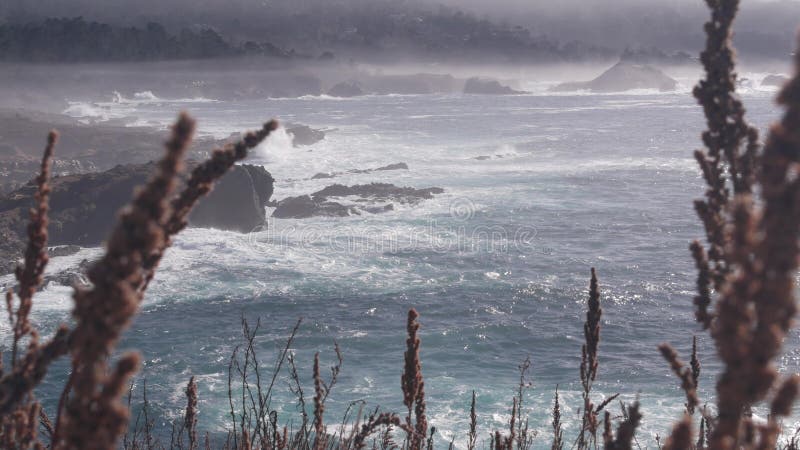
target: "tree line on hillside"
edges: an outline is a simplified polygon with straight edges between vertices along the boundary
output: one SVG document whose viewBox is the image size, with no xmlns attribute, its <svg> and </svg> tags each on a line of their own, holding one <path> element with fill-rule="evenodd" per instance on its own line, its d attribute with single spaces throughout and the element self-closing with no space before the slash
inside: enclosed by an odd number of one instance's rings
<svg viewBox="0 0 800 450">
<path fill-rule="evenodd" d="M 37 22 L 0 24 L 0 60 L 34 62 L 142 61 L 181 59 L 200 59 L 249 55 L 262 55 L 274 57 L 287 57 L 292 54 L 269 43 L 260 43 L 249 41 L 240 44 L 232 43 L 211 28 L 185 28 L 173 35 L 159 23 L 151 22 L 142 27 L 128 26 L 124 27 L 89 21 L 81 17 L 69 18 L 50 18 Z"/>
</svg>

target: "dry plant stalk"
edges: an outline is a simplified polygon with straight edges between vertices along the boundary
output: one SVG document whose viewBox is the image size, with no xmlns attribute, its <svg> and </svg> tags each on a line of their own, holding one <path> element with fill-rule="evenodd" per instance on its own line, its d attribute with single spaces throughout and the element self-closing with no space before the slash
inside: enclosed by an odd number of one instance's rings
<svg viewBox="0 0 800 450">
<path fill-rule="evenodd" d="M 421 369 L 420 356 L 420 340 L 417 334 L 420 326 L 417 321 L 419 314 L 413 308 L 408 311 L 406 350 L 404 354 L 405 365 L 401 379 L 401 384 L 403 395 L 403 402 L 408 411 L 405 424 L 407 429 L 410 450 L 420 450 L 428 429 L 423 378 Z"/>
<path fill-rule="evenodd" d="M 617 429 L 616 437 L 612 440 L 610 438 L 610 425 L 608 425 L 609 414 L 606 412 L 606 432 L 609 436 L 605 436 L 606 439 L 604 447 L 605 450 L 632 450 L 636 430 L 641 420 L 642 416 L 639 410 L 639 404 L 638 401 L 626 409 L 622 409 L 626 416 Z"/>
<path fill-rule="evenodd" d="M 46 262 L 48 179 L 56 133 L 50 133 L 37 183 L 37 209 L 32 212 L 25 266 L 18 270 L 20 305 L 14 312 L 11 292 L 6 296 L 14 337 L 11 370 L 0 378 L 0 420 L 7 424 L 11 419 L 18 425 L 12 428 L 21 431 L 23 417 L 32 432 L 12 434 L 4 432 L 2 439 L 13 439 L 16 447 L 24 448 L 37 442 L 35 434 L 39 416 L 45 418 L 30 392 L 44 377 L 50 363 L 71 350 L 73 357 L 73 369 L 58 408 L 55 427 L 50 426 L 53 449 L 112 448 L 127 424 L 128 410 L 118 402 L 139 362 L 136 355 L 123 355 L 112 370 L 107 360 L 120 336 L 136 312 L 148 280 L 167 246 L 170 236 L 185 227 L 185 217 L 199 198 L 210 190 L 214 182 L 236 161 L 243 158 L 247 151 L 259 143 L 278 125 L 271 121 L 260 132 L 248 134 L 243 141 L 215 154 L 210 163 L 201 164 L 183 194 L 174 201 L 182 208 L 174 215 L 171 202 L 182 166 L 182 160 L 194 130 L 194 121 L 183 113 L 173 128 L 165 156 L 159 164 L 157 173 L 134 197 L 132 204 L 124 210 L 108 242 L 106 254 L 88 273 L 93 286 L 88 289 L 76 289 L 74 316 L 77 323 L 72 331 L 62 326 L 51 340 L 43 345 L 38 344 L 38 335 L 28 320 L 34 294 L 41 281 Z M 17 355 L 20 340 L 30 336 L 27 352 L 20 359 Z M 181 226 L 167 226 L 177 220 Z"/>
<path fill-rule="evenodd" d="M 51 131 L 48 135 L 47 142 L 41 162 L 39 175 L 35 179 L 37 190 L 34 198 L 36 207 L 30 211 L 30 221 L 27 228 L 28 243 L 26 247 L 23 265 L 16 268 L 15 275 L 18 282 L 18 289 L 19 305 L 15 314 L 10 301 L 7 305 L 13 331 L 13 338 L 11 362 L 13 367 L 17 362 L 18 348 L 21 340 L 27 335 L 31 335 L 31 347 L 36 348 L 38 333 L 32 327 L 29 320 L 29 315 L 32 307 L 34 294 L 41 284 L 44 271 L 49 259 L 47 252 L 49 199 L 50 191 L 49 181 L 51 174 L 51 170 L 54 148 L 58 138 L 57 132 Z"/>
<path fill-rule="evenodd" d="M 469 431 L 468 450 L 474 450 L 477 440 L 477 425 L 476 402 L 476 394 L 474 390 L 472 392 L 472 397 L 470 409 L 470 424 Z"/>
<path fill-rule="evenodd" d="M 693 448 L 693 444 L 692 419 L 688 414 L 673 427 L 671 434 L 665 443 L 663 450 L 685 450 Z M 702 448 L 700 445 L 698 448 Z"/>
<path fill-rule="evenodd" d="M 590 396 L 592 385 L 596 378 L 598 366 L 598 352 L 600 337 L 600 322 L 602 315 L 602 309 L 600 305 L 600 295 L 595 268 L 591 268 L 591 276 L 586 318 L 584 325 L 584 335 L 585 341 L 581 349 L 580 377 L 583 391 L 582 393 L 584 402 L 581 429 L 578 436 L 577 445 L 578 450 L 584 449 L 591 444 L 596 446 L 598 425 L 598 414 L 602 408 L 596 408 L 592 402 Z"/>
<path fill-rule="evenodd" d="M 697 353 L 697 337 L 693 335 L 693 340 L 692 351 L 691 355 L 690 364 L 692 376 L 692 380 L 696 391 L 699 385 L 699 379 L 701 371 L 701 365 Z"/>
<path fill-rule="evenodd" d="M 186 389 L 187 405 L 184 418 L 184 424 L 187 433 L 189 444 L 189 450 L 195 450 L 198 444 L 197 437 L 197 404 L 198 400 L 197 395 L 197 385 L 194 377 L 191 377 Z"/>
<path fill-rule="evenodd" d="M 362 426 L 360 430 L 353 440 L 353 449 L 363 449 L 366 444 L 366 439 L 381 427 L 387 427 L 388 430 L 391 426 L 399 427 L 401 423 L 399 417 L 394 414 L 388 413 L 382 413 L 377 416 L 373 414 L 369 418 Z"/>
<path fill-rule="evenodd" d="M 315 392 L 314 403 L 314 419 L 315 441 L 314 449 L 319 450 L 324 449 L 327 441 L 323 417 L 325 405 L 324 404 L 324 398 L 325 394 L 319 366 L 319 352 L 316 352 L 314 358 L 313 375 Z"/>
<path fill-rule="evenodd" d="M 56 449 L 110 448 L 115 445 L 117 437 L 123 433 L 127 424 L 128 412 L 117 400 L 128 383 L 128 379 L 139 367 L 138 357 L 130 354 L 123 357 L 114 371 L 109 372 L 107 359 L 121 335 L 136 313 L 142 296 L 139 287 L 145 282 L 144 261 L 166 245 L 165 223 L 170 209 L 168 200 L 174 193 L 187 149 L 194 131 L 195 122 L 183 113 L 172 129 L 172 135 L 166 145 L 166 156 L 159 162 L 157 172 L 143 188 L 136 193 L 130 206 L 124 210 L 108 241 L 105 256 L 89 270 L 88 277 L 94 286 L 90 288 L 77 288 L 74 295 L 75 307 L 73 313 L 76 323 L 70 342 L 73 376 L 73 395 L 66 404 L 63 418 L 63 441 L 53 442 Z"/>
<path fill-rule="evenodd" d="M 38 343 L 38 333 L 31 324 L 29 316 L 33 305 L 33 296 L 41 284 L 44 271 L 49 259 L 47 254 L 49 197 L 50 191 L 49 184 L 54 148 L 58 138 L 57 132 L 51 131 L 48 135 L 47 142 L 41 162 L 39 174 L 34 181 L 36 185 L 35 204 L 30 213 L 30 221 L 27 227 L 28 240 L 22 265 L 16 268 L 18 305 L 15 312 L 13 291 L 6 292 L 6 305 L 13 338 L 9 372 L 5 374 L 0 366 L 0 403 L 0 446 L 4 448 L 27 448 L 38 444 L 37 431 L 42 413 L 40 403 L 34 398 L 33 389 L 44 377 L 50 362 L 66 351 L 65 330 L 59 329 L 54 338 L 43 346 Z M 27 337 L 29 342 L 22 358 L 18 356 L 20 344 Z"/>
<path fill-rule="evenodd" d="M 734 220 L 728 252 L 737 269 L 726 285 L 717 304 L 717 317 L 711 331 L 717 345 L 718 353 L 725 366 L 717 385 L 719 417 L 710 444 L 712 449 L 732 448 L 742 441 L 742 426 L 748 429 L 750 420 L 742 421 L 742 410 L 764 399 L 779 376 L 772 360 L 780 354 L 783 339 L 790 328 L 796 312 L 794 293 L 794 277 L 800 252 L 796 236 L 800 230 L 800 183 L 798 179 L 800 156 L 800 56 L 796 56 L 796 74 L 778 96 L 778 102 L 787 108 L 783 120 L 772 127 L 762 157 L 758 176 L 763 206 L 759 211 L 747 195 L 741 195 L 736 201 L 733 214 Z"/>
<path fill-rule="evenodd" d="M 551 450 L 563 450 L 563 427 L 561 421 L 561 414 L 558 390 L 558 386 L 556 386 L 552 414 L 553 442 L 552 440 Z"/>
<path fill-rule="evenodd" d="M 711 325 L 712 315 L 707 311 L 711 300 L 709 287 L 713 285 L 718 292 L 722 290 L 725 278 L 733 270 L 726 250 L 727 232 L 732 196 L 751 193 L 754 181 L 758 147 L 758 130 L 746 123 L 744 106 L 736 95 L 735 51 L 731 43 L 732 25 L 738 9 L 739 0 L 706 0 L 712 14 L 711 20 L 705 24 L 707 39 L 705 48 L 700 57 L 706 76 L 694 89 L 693 94 L 703 108 L 707 121 L 708 129 L 701 136 L 707 151 L 696 151 L 695 155 L 707 185 L 705 199 L 695 201 L 695 208 L 705 228 L 708 247 L 706 251 L 698 241 L 692 245 L 692 253 L 699 270 L 697 305 L 697 319 L 707 328 Z"/>
<path fill-rule="evenodd" d="M 215 182 L 231 169 L 235 163 L 244 159 L 250 151 L 261 143 L 274 131 L 278 128 L 278 123 L 275 119 L 265 123 L 259 131 L 246 133 L 244 137 L 239 141 L 214 151 L 209 159 L 196 167 L 192 172 L 184 190 L 171 202 L 171 212 L 164 225 L 167 236 L 164 246 L 149 256 L 144 262 L 145 280 L 141 287 L 142 291 L 146 289 L 153 277 L 164 251 L 171 244 L 171 238 L 186 227 L 189 214 L 200 199 L 207 195 L 213 188 Z"/>
<path fill-rule="evenodd" d="M 735 94 L 734 52 L 731 43 L 731 27 L 738 9 L 738 0 L 706 0 L 712 12 L 711 21 L 706 24 L 707 46 L 701 57 L 707 76 L 695 89 L 695 95 L 703 106 L 709 128 L 702 136 L 708 153 L 696 152 L 708 188 L 705 201 L 696 201 L 696 208 L 705 227 L 709 247 L 707 253 L 697 241 L 691 247 L 698 271 L 697 319 L 705 328 L 709 328 L 724 368 L 717 382 L 718 419 L 713 423 L 705 417 L 704 423 L 710 433 L 709 447 L 714 450 L 741 448 L 771 448 L 780 430 L 774 418 L 766 427 L 758 427 L 743 413 L 753 405 L 765 399 L 779 377 L 772 360 L 779 355 L 784 337 L 790 328 L 796 312 L 794 293 L 794 276 L 800 251 L 797 240 L 800 229 L 800 182 L 797 177 L 800 158 L 800 56 L 796 56 L 796 74 L 778 96 L 778 102 L 787 108 L 783 120 L 772 127 L 762 155 L 758 156 L 757 132 L 744 121 L 744 109 Z M 673 367 L 686 385 L 698 383 L 699 365 L 693 357 L 692 370 Z M 791 403 L 794 382 L 788 381 L 779 392 Z M 714 313 L 710 313 L 712 285 L 718 294 Z M 760 192 L 762 198 L 757 202 L 751 198 L 754 191 Z M 779 404 L 775 416 L 789 407 Z M 685 433 L 686 427 L 675 427 L 675 433 Z M 671 439 L 685 441 L 683 437 L 675 435 Z"/>
<path fill-rule="evenodd" d="M 663 357 L 670 365 L 673 372 L 681 381 L 681 388 L 684 392 L 686 397 L 686 410 L 689 415 L 693 414 L 699 402 L 696 390 L 696 382 L 697 378 L 694 376 L 692 368 L 685 366 L 683 362 L 679 359 L 677 352 L 668 344 L 660 344 L 659 349 Z"/>
</svg>

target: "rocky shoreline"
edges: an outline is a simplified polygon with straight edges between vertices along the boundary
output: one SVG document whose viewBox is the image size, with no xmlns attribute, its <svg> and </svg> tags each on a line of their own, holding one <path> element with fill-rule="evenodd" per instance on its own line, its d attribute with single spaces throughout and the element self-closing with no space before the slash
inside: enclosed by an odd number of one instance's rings
<svg viewBox="0 0 800 450">
<path fill-rule="evenodd" d="M 109 233 L 119 211 L 130 199 L 135 188 L 145 182 L 153 170 L 163 144 L 163 131 L 149 128 L 132 128 L 117 124 L 83 125 L 63 116 L 29 112 L 19 114 L 0 110 L 0 170 L 5 176 L 0 201 L 0 273 L 12 273 L 24 249 L 29 210 L 34 202 L 35 185 L 30 181 L 38 170 L 41 139 L 50 128 L 59 128 L 61 134 L 51 187 L 49 240 L 51 256 L 69 256 L 82 248 L 100 246 Z M 334 184 L 310 194 L 273 200 L 275 178 L 263 167 L 242 163 L 221 179 L 213 191 L 196 206 L 189 218 L 189 226 L 246 233 L 263 228 L 267 221 L 267 207 L 274 207 L 270 217 L 285 219 L 300 219 L 314 217 L 339 217 L 382 213 L 394 210 L 397 204 L 414 205 L 443 192 L 443 188 L 433 187 L 419 189 L 384 183 L 370 183 L 349 186 Z M 297 146 L 311 146 L 325 138 L 325 131 L 294 123 L 286 128 Z M 367 174 L 386 171 L 409 170 L 408 164 L 399 162 L 380 167 L 313 174 L 307 180 L 333 178 L 346 174 Z M 187 172 L 214 147 L 225 142 L 202 137 L 191 154 Z M 60 284 L 70 284 L 81 281 L 82 268 L 76 267 L 50 276 L 48 280 Z"/>
<path fill-rule="evenodd" d="M 68 175 L 52 178 L 51 185 L 49 244 L 55 246 L 67 246 L 58 248 L 59 254 L 67 254 L 76 247 L 93 247 L 101 245 L 115 222 L 118 212 L 130 199 L 135 188 L 143 184 L 153 172 L 156 163 L 120 165 L 104 172 Z M 199 203 L 189 218 L 190 226 L 248 232 L 262 225 L 266 219 L 264 205 L 269 202 L 273 192 L 274 179 L 263 167 L 243 164 L 236 167 L 221 180 L 210 194 Z M 28 211 L 33 203 L 36 186 L 29 183 L 0 198 L 0 260 L 3 264 L 0 268 L 4 274 L 10 272 L 24 249 L 28 219 Z M 189 161 L 189 169 L 197 163 Z"/>
</svg>

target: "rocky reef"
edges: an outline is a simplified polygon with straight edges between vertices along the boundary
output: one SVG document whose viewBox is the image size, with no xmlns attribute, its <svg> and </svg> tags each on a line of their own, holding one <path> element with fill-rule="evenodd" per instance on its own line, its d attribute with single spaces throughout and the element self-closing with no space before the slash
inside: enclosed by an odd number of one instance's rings
<svg viewBox="0 0 800 450">
<path fill-rule="evenodd" d="M 379 213 L 394 210 L 394 203 L 405 204 L 417 204 L 424 200 L 433 198 L 434 194 L 440 194 L 444 192 L 443 188 L 434 187 L 418 189 L 410 187 L 400 187 L 386 183 L 373 183 L 360 185 L 347 186 L 339 184 L 335 184 L 308 195 L 289 197 L 278 202 L 276 208 L 271 217 L 300 219 L 318 216 L 342 217 L 367 213 Z"/>
<path fill-rule="evenodd" d="M 320 172 L 311 177 L 311 179 L 327 179 L 346 174 L 362 174 L 371 173 L 377 171 L 409 170 L 408 164 L 400 162 L 402 163 L 395 163 L 372 169 L 353 169 L 342 172 Z"/>
<path fill-rule="evenodd" d="M 677 82 L 658 69 L 649 65 L 637 64 L 626 61 L 621 61 L 591 81 L 583 82 L 570 82 L 559 84 L 550 90 L 557 92 L 587 90 L 592 92 L 601 93 L 622 92 L 637 89 L 656 89 L 663 92 L 676 90 Z"/>
<path fill-rule="evenodd" d="M 145 182 L 153 171 L 155 163 L 121 165 L 104 172 L 71 175 L 52 178 L 51 187 L 49 240 L 52 245 L 66 245 L 87 247 L 101 245 L 116 220 L 117 213 L 130 199 L 134 189 Z M 265 207 L 273 193 L 273 178 L 262 166 L 239 165 L 221 179 L 213 191 L 197 205 L 189 218 L 189 226 L 248 232 L 265 223 Z M 32 204 L 36 186 L 30 183 L 0 198 L 0 261 L 6 261 L 6 265 L 0 268 L 3 273 L 10 272 L 20 256 L 25 244 L 25 231 L 28 221 L 28 211 Z"/>
<path fill-rule="evenodd" d="M 292 143 L 294 147 L 309 146 L 321 141 L 325 138 L 326 134 L 324 130 L 312 128 L 306 125 L 292 125 L 286 128 L 287 133 L 292 137 Z"/>
<path fill-rule="evenodd" d="M 523 94 L 526 92 L 513 89 L 500 83 L 499 81 L 493 79 L 480 77 L 474 77 L 466 80 L 463 93 L 468 94 L 491 95 L 510 95 Z"/>
</svg>

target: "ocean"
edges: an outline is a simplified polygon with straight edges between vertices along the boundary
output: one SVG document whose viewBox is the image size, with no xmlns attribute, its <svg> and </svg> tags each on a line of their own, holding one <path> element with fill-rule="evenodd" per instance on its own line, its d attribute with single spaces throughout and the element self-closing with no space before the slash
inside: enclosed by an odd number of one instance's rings
<svg viewBox="0 0 800 450">
<path fill-rule="evenodd" d="M 329 185 L 383 182 L 419 188 L 440 187 L 446 192 L 416 205 L 396 205 L 393 211 L 340 218 L 270 219 L 267 228 L 243 234 L 207 229 L 186 229 L 167 253 L 132 328 L 125 335 L 120 349 L 138 349 L 145 365 L 136 381 L 133 404 L 138 405 L 145 377 L 151 411 L 162 436 L 169 440 L 170 422 L 183 416 L 185 384 L 194 375 L 199 385 L 199 429 L 221 439 L 230 416 L 227 378 L 231 354 L 242 341 L 241 320 L 260 325 L 255 343 L 263 377 L 271 377 L 275 362 L 298 318 L 303 321 L 291 346 L 310 406 L 313 393 L 311 364 L 318 351 L 324 368 L 335 363 L 335 341 L 344 356 L 341 374 L 328 399 L 326 419 L 335 425 L 353 402 L 402 413 L 401 377 L 407 312 L 413 306 L 420 314 L 421 354 L 429 420 L 436 429 L 436 448 L 466 446 L 472 391 L 477 395 L 478 435 L 487 441 L 492 430 L 506 428 L 520 380 L 519 367 L 528 356 L 532 362 L 522 408 L 537 436 L 533 448 L 550 448 L 552 399 L 558 386 L 569 445 L 580 422 L 581 392 L 579 369 L 590 269 L 598 270 L 603 311 L 598 376 L 593 395 L 596 404 L 617 392 L 623 402 L 641 401 L 644 418 L 638 439 L 642 447 L 655 445 L 655 435 L 665 436 L 685 408 L 680 384 L 656 349 L 661 342 L 671 342 L 686 361 L 696 334 L 702 366 L 700 402 L 713 404 L 715 375 L 719 367 L 710 338 L 694 321 L 692 303 L 696 273 L 687 246 L 704 235 L 691 203 L 702 196 L 705 187 L 691 152 L 698 148 L 705 118 L 689 92 L 690 80 L 676 93 L 637 92 L 624 94 L 481 96 L 456 95 L 370 96 L 348 99 L 321 97 L 227 101 L 223 99 L 163 99 L 149 92 L 93 104 L 74 98 L 66 113 L 85 120 L 128 119 L 134 125 L 164 128 L 184 109 L 199 119 L 199 133 L 224 137 L 272 118 L 328 130 L 324 141 L 296 149 L 282 128 L 245 162 L 263 165 L 276 179 L 274 199 L 311 193 Z M 51 284 L 37 297 L 32 318 L 42 331 L 69 320 L 70 289 Z M 743 93 L 749 119 L 763 130 L 780 115 L 772 90 L 750 89 Z M 279 423 L 299 423 L 298 407 L 285 364 L 277 379 L 272 407 L 279 412 Z M 38 393 L 47 407 L 53 408 L 68 370 L 64 362 L 54 367 Z M 793 331 L 779 365 L 786 372 L 800 370 L 800 341 Z M 315 173 L 368 169 L 403 162 L 409 170 L 342 174 L 332 179 L 310 179 Z M 76 255 L 53 259 L 50 272 L 100 254 L 101 249 L 85 249 Z M 613 416 L 622 415 L 618 401 L 608 405 Z"/>
</svg>

